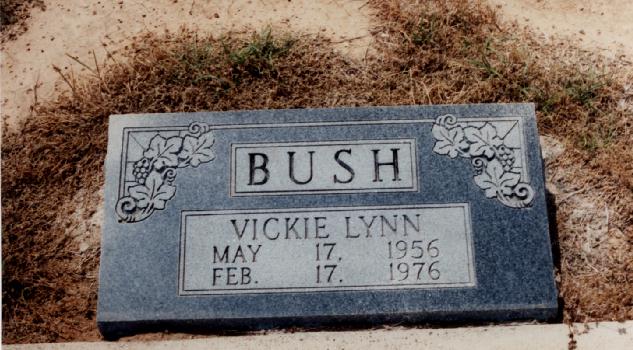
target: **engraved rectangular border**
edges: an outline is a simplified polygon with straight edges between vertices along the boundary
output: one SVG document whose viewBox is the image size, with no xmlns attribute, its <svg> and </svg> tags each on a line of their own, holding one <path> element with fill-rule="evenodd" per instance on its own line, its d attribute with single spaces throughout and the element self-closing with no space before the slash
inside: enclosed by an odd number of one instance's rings
<svg viewBox="0 0 633 350">
<path fill-rule="evenodd" d="M 274 142 L 250 143 L 239 143 L 231 144 L 230 159 L 229 192 L 229 197 L 256 196 L 292 195 L 311 194 L 326 194 L 339 193 L 343 194 L 373 192 L 417 192 L 419 189 L 418 162 L 417 151 L 417 141 L 414 137 L 404 139 L 390 139 L 376 140 L 372 139 L 364 140 L 346 140 L 312 141 Z M 238 148 L 259 147 L 282 147 L 305 146 L 368 145 L 374 144 L 408 144 L 411 157 L 411 186 L 376 188 L 372 187 L 366 188 L 321 189 L 297 190 L 243 191 L 237 191 L 235 171 L 236 167 L 236 151 Z"/>
<path fill-rule="evenodd" d="M 289 293 L 338 292 L 373 290 L 398 290 L 421 289 L 464 288 L 475 288 L 477 284 L 475 269 L 474 245 L 472 238 L 472 221 L 469 203 L 449 203 L 445 204 L 426 204 L 383 206 L 358 206 L 315 208 L 285 208 L 257 209 L 219 210 L 181 211 L 180 247 L 179 254 L 178 296 L 253 294 Z M 453 283 L 414 283 L 395 285 L 384 284 L 351 286 L 298 287 L 258 288 L 222 289 L 184 290 L 185 267 L 186 219 L 190 216 L 222 215 L 239 213 L 244 214 L 251 213 L 255 214 L 264 213 L 292 213 L 309 211 L 326 212 L 355 210 L 390 209 L 423 209 L 426 208 L 463 208 L 467 253 L 468 273 L 469 281 Z"/>
</svg>

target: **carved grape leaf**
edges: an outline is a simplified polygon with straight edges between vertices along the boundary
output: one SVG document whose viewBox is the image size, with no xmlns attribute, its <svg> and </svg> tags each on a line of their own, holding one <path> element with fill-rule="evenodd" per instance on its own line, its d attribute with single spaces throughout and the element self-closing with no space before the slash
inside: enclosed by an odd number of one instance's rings
<svg viewBox="0 0 633 350">
<path fill-rule="evenodd" d="M 188 135 L 184 137 L 183 146 L 182 150 L 178 156 L 180 159 L 184 160 L 184 163 L 196 167 L 200 164 L 213 160 L 215 156 L 212 147 L 215 141 L 212 132 L 202 134 L 198 137 L 195 137 Z"/>
<path fill-rule="evenodd" d="M 460 127 L 456 127 L 449 129 L 445 126 L 440 124 L 433 124 L 432 133 L 436 140 L 437 140 L 433 149 L 434 152 L 443 155 L 447 155 L 451 158 L 455 158 L 458 154 L 460 150 L 468 147 L 468 143 L 464 139 L 464 130 Z"/>
<path fill-rule="evenodd" d="M 176 187 L 165 183 L 160 173 L 152 171 L 145 180 L 145 184 L 132 187 L 129 190 L 130 196 L 136 200 L 138 208 L 144 209 L 150 206 L 155 209 L 164 209 L 166 201 L 170 200 L 175 195 Z"/>
<path fill-rule="evenodd" d="M 145 150 L 143 154 L 145 158 L 153 159 L 153 164 L 156 169 L 160 171 L 165 167 L 176 167 L 178 164 L 178 154 L 181 148 L 183 140 L 179 137 L 173 137 L 166 139 L 160 135 L 156 135 L 151 139 L 150 144 L 147 150 Z"/>
<path fill-rule="evenodd" d="M 520 175 L 512 172 L 504 172 L 503 167 L 499 161 L 495 159 L 493 159 L 486 165 L 481 174 L 474 177 L 475 182 L 480 188 L 484 189 L 485 196 L 489 198 L 495 198 L 499 192 L 505 195 L 511 195 L 515 186 L 520 182 Z"/>
<path fill-rule="evenodd" d="M 215 156 L 212 147 L 215 143 L 214 136 L 208 124 L 201 122 L 193 122 L 176 136 L 166 138 L 157 133 L 150 140 L 141 159 L 133 163 L 132 175 L 134 176 L 134 183 L 127 191 L 127 195 L 120 193 L 116 206 L 116 211 L 120 221 L 130 223 L 142 221 L 151 216 L 154 211 L 164 209 L 167 201 L 175 196 L 176 189 L 174 182 L 177 168 L 194 167 L 213 160 Z"/>
<path fill-rule="evenodd" d="M 486 123 L 483 127 L 479 128 L 475 127 L 468 127 L 464 129 L 464 133 L 467 140 L 471 142 L 469 150 L 471 157 L 475 157 L 483 155 L 489 159 L 493 158 L 494 154 L 494 148 L 500 146 L 503 142 L 497 135 L 497 131 L 490 123 Z"/>
<path fill-rule="evenodd" d="M 515 144 L 509 143 L 518 137 L 513 136 L 508 140 L 508 128 L 504 128 L 504 123 L 473 121 L 460 121 L 454 115 L 446 114 L 437 117 L 432 128 L 432 133 L 436 141 L 434 148 L 434 152 L 454 158 L 458 155 L 465 158 L 470 158 L 475 173 L 474 180 L 479 187 L 484 190 L 486 198 L 496 198 L 504 205 L 514 208 L 524 208 L 530 205 L 534 197 L 534 191 L 530 185 L 521 181 L 523 175 L 519 174 L 523 169 L 517 164 L 516 159 L 521 155 L 514 149 L 522 147 L 522 143 Z M 502 140 L 498 135 L 501 131 L 505 135 Z M 518 124 L 515 122 L 510 129 L 514 128 Z"/>
</svg>

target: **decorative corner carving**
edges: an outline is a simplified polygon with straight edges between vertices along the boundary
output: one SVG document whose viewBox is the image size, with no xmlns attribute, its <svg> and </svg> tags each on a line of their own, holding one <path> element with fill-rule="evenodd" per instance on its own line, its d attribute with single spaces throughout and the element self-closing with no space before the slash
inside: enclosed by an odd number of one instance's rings
<svg viewBox="0 0 633 350">
<path fill-rule="evenodd" d="M 432 133 L 436 141 L 433 151 L 438 154 L 447 156 L 452 159 L 459 157 L 470 158 L 474 173 L 474 182 L 483 190 L 486 198 L 495 198 L 508 207 L 523 208 L 531 205 L 534 195 L 534 189 L 521 177 L 521 168 L 523 164 L 516 161 L 520 148 L 512 147 L 508 144 L 509 133 L 501 136 L 494 121 L 474 122 L 458 121 L 455 116 L 449 114 L 437 117 L 432 128 Z"/>
<path fill-rule="evenodd" d="M 143 149 L 142 158 L 134 162 L 132 170 L 134 181 L 125 194 L 120 195 L 116 205 L 116 212 L 119 217 L 119 221 L 130 223 L 142 221 L 152 215 L 154 211 L 164 209 L 167 202 L 175 196 L 176 190 L 175 181 L 177 168 L 195 167 L 211 161 L 215 158 L 213 147 L 215 141 L 214 136 L 206 123 L 192 122 L 186 130 L 181 132 L 178 136 L 164 137 L 157 132 Z"/>
</svg>

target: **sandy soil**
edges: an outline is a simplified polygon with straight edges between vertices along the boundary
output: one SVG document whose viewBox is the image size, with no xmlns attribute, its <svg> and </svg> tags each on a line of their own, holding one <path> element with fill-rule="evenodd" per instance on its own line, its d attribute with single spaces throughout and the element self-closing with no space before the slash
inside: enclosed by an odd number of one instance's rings
<svg viewBox="0 0 633 350">
<path fill-rule="evenodd" d="M 633 1 L 629 0 L 486 0 L 496 6 L 506 18 L 516 19 L 520 23 L 543 32 L 547 36 L 565 37 L 579 46 L 589 50 L 597 50 L 606 56 L 623 60 L 633 63 Z"/>
<path fill-rule="evenodd" d="M 228 31 L 239 31 L 246 27 L 261 28 L 269 24 L 274 28 L 313 33 L 320 33 L 334 42 L 341 51 L 355 58 L 362 58 L 371 40 L 368 8 L 363 1 L 322 0 L 170 0 L 134 1 L 109 0 L 95 1 L 72 0 L 45 0 L 46 10 L 34 9 L 27 23 L 29 30 L 14 40 L 2 44 L 1 83 L 1 98 L 2 116 L 8 120 L 10 126 L 15 126 L 17 121 L 29 115 L 31 106 L 34 102 L 53 98 L 59 90 L 66 88 L 52 66 L 59 66 L 65 74 L 71 72 L 80 73 L 87 70 L 66 55 L 74 56 L 91 67 L 95 66 L 94 54 L 101 65 L 107 55 L 121 49 L 139 33 L 145 31 L 162 32 L 166 30 L 174 31 L 183 26 L 220 35 Z"/>
</svg>

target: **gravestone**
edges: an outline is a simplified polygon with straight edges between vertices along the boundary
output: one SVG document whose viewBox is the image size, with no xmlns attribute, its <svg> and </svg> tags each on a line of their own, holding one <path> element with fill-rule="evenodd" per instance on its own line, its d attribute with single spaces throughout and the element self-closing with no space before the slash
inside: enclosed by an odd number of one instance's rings
<svg viewBox="0 0 633 350">
<path fill-rule="evenodd" d="M 114 116 L 110 117 L 97 321 L 101 333 L 108 338 L 148 331 L 241 330 L 291 326 L 314 327 L 359 324 L 537 320 L 549 320 L 557 315 L 557 293 L 554 280 L 542 164 L 533 104 L 484 104 L 466 105 L 251 111 Z"/>
</svg>

